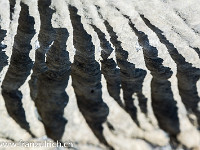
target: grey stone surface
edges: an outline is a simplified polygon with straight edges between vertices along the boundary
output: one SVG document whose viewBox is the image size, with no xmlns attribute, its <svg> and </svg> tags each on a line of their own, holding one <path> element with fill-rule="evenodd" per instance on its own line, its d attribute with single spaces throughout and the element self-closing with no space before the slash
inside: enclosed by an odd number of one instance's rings
<svg viewBox="0 0 200 150">
<path fill-rule="evenodd" d="M 0 142 L 6 141 L 15 142 L 22 140 L 28 142 L 35 141 L 42 142 L 47 140 L 65 142 L 70 140 L 73 144 L 73 149 L 87 150 L 102 149 L 129 150 L 173 150 L 196 150 L 200 149 L 199 114 L 200 109 L 199 94 L 200 90 L 199 73 L 200 64 L 199 57 L 200 40 L 199 36 L 200 14 L 198 0 L 193 0 L 186 2 L 179 0 L 146 0 L 142 1 L 132 0 L 102 0 L 98 1 L 86 0 L 8 0 L 0 0 L 0 84 L 1 88 L 0 97 Z M 28 149 L 64 149 L 62 148 L 33 148 Z M 22 146 L 14 149 L 27 149 Z"/>
</svg>

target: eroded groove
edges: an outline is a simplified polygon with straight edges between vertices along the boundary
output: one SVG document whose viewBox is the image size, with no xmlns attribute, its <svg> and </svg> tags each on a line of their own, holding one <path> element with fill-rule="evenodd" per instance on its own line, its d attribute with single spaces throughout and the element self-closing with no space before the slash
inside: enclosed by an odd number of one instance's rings
<svg viewBox="0 0 200 150">
<path fill-rule="evenodd" d="M 100 40 L 100 46 L 102 49 L 101 54 L 101 58 L 102 56 L 103 60 L 101 60 L 101 71 L 105 78 L 107 83 L 107 87 L 109 95 L 122 107 L 123 107 L 123 104 L 120 97 L 120 87 L 121 83 L 120 76 L 120 71 L 117 67 L 117 65 L 113 59 L 108 59 L 113 50 L 110 43 L 109 43 L 105 37 L 105 34 L 98 28 L 94 25 L 91 25 L 96 33 L 97 33 L 98 37 Z"/>
<path fill-rule="evenodd" d="M 18 90 L 24 83 L 30 73 L 33 63 L 29 56 L 29 53 L 32 48 L 30 44 L 31 40 L 33 37 L 35 33 L 34 26 L 35 22 L 33 17 L 29 15 L 29 7 L 25 4 L 21 2 L 20 5 L 21 5 L 21 9 L 20 16 L 18 22 L 17 34 L 16 35 L 14 39 L 14 43 L 12 53 L 10 64 L 7 72 L 2 84 L 2 95 L 5 101 L 5 105 L 9 115 L 23 128 L 29 132 L 32 136 L 35 136 L 31 133 L 30 129 L 29 124 L 26 120 L 25 112 L 23 107 L 22 104 L 22 95 L 21 91 Z"/>
<path fill-rule="evenodd" d="M 2 44 L 2 42 L 6 36 L 7 31 L 2 29 L 1 30 L 1 25 L 0 27 L 0 72 L 1 72 L 3 68 L 7 65 L 8 65 L 8 60 L 7 62 L 8 58 L 8 56 L 4 53 L 6 52 L 1 50 L 4 50 L 7 46 Z"/>
<path fill-rule="evenodd" d="M 177 66 L 177 74 L 179 94 L 180 94 L 182 101 L 184 104 L 188 112 L 188 114 L 193 113 L 196 115 L 198 121 L 199 127 L 200 125 L 200 113 L 198 110 L 198 103 L 200 102 L 200 98 L 198 95 L 197 86 L 196 84 L 200 77 L 200 69 L 193 67 L 192 68 L 192 64 L 185 61 L 185 59 L 182 55 L 178 53 L 178 51 L 173 44 L 169 42 L 165 36 L 164 36 L 162 31 L 158 28 L 150 23 L 151 22 L 147 19 L 142 15 L 141 16 L 147 26 L 153 31 L 155 32 L 159 39 L 161 43 L 163 43 L 167 48 L 170 55 L 176 64 Z"/>
<path fill-rule="evenodd" d="M 37 84 L 38 76 L 42 73 L 47 70 L 47 67 L 45 61 L 45 56 L 46 52 L 50 49 L 50 46 L 53 41 L 55 38 L 55 31 L 52 26 L 51 22 L 52 16 L 55 11 L 50 8 L 51 2 L 51 0 L 39 0 L 38 3 L 38 8 L 40 16 L 40 20 L 41 22 L 39 36 L 38 34 L 38 39 L 40 46 L 36 51 L 35 56 L 35 62 L 33 68 L 33 72 L 31 76 L 31 80 L 29 81 L 30 93 L 32 100 L 36 100 L 35 99 L 37 95 Z"/>
<path fill-rule="evenodd" d="M 125 17 L 129 19 L 129 24 L 132 29 L 135 33 L 137 35 L 139 44 L 143 47 L 143 51 L 146 67 L 150 70 L 153 77 L 151 83 L 151 91 L 152 105 L 154 113 L 158 121 L 160 127 L 169 134 L 171 138 L 176 138 L 176 137 L 180 131 L 180 127 L 178 115 L 178 109 L 176 105 L 176 101 L 174 100 L 173 95 L 171 88 L 171 84 L 168 80 L 172 75 L 173 73 L 169 67 L 167 67 L 163 66 L 163 59 L 159 58 L 158 55 L 158 50 L 154 47 L 149 44 L 148 36 L 144 33 L 142 31 L 138 31 L 135 26 L 127 16 Z"/>
<path fill-rule="evenodd" d="M 13 16 L 16 2 L 16 0 L 9 0 L 10 4 L 10 20 L 13 20 Z"/>
<path fill-rule="evenodd" d="M 50 49 L 47 53 L 46 66 L 47 64 L 48 69 L 39 75 L 37 83 L 38 92 L 35 100 L 35 104 L 40 115 L 46 131 L 48 137 L 49 137 L 56 141 L 57 140 L 61 140 L 62 136 L 64 132 L 67 121 L 63 116 L 64 112 L 64 109 L 68 102 L 68 96 L 65 90 L 68 84 L 69 77 L 70 73 L 70 68 L 69 55 L 67 51 L 66 50 L 66 42 L 68 38 L 69 34 L 66 28 L 57 28 L 56 31 L 56 38 L 53 44 Z"/>
<path fill-rule="evenodd" d="M 71 67 L 72 73 L 71 72 L 72 78 L 72 85 L 74 89 L 77 100 L 77 104 L 87 123 L 101 143 L 105 144 L 108 147 L 112 148 L 107 142 L 103 134 L 103 129 L 102 125 L 106 120 L 109 113 L 109 109 L 107 105 L 103 102 L 102 95 L 102 91 L 100 66 L 96 60 L 94 55 L 95 53 L 95 48 L 92 42 L 91 37 L 86 31 L 83 26 L 81 22 L 81 17 L 77 14 L 78 10 L 73 6 L 69 5 L 69 9 L 71 22 L 73 27 L 73 42 L 75 49 L 76 47 L 76 52 L 74 57 L 74 61 Z"/>
<path fill-rule="evenodd" d="M 199 57 L 200 59 L 200 49 L 196 47 L 193 47 L 189 46 L 195 50 Z"/>
<path fill-rule="evenodd" d="M 142 86 L 144 79 L 146 75 L 146 71 L 138 68 L 137 67 L 136 69 L 134 64 L 127 61 L 128 57 L 128 52 L 124 50 L 123 49 L 119 40 L 118 42 L 118 37 L 114 31 L 113 32 L 113 28 L 105 19 L 104 23 L 108 32 L 110 35 L 111 39 L 111 43 L 114 45 L 116 54 L 117 65 L 119 66 L 120 70 L 121 85 L 123 90 L 123 97 L 125 105 L 124 107 L 127 112 L 131 117 L 135 123 L 140 127 L 139 122 L 137 118 L 137 109 L 133 102 L 134 101 L 133 94 L 135 94 L 138 96 L 139 104 L 140 107 L 142 112 L 147 113 L 147 100 L 143 94 L 142 93 Z"/>
<path fill-rule="evenodd" d="M 113 47 L 112 49 L 111 45 L 107 40 L 104 33 L 98 28 L 94 25 L 91 24 L 91 25 L 96 33 L 97 33 L 98 37 L 100 41 L 100 45 L 102 49 L 101 53 L 101 57 L 105 60 L 108 59 L 108 58 L 113 51 Z"/>
</svg>

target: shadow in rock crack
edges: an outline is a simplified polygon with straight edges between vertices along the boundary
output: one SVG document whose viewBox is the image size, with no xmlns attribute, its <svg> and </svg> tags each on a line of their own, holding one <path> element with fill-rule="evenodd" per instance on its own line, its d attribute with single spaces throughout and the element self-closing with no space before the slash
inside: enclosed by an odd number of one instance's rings
<svg viewBox="0 0 200 150">
<path fill-rule="evenodd" d="M 109 109 L 107 105 L 103 102 L 102 95 L 101 74 L 100 70 L 100 66 L 95 59 L 95 48 L 92 42 L 91 35 L 88 34 L 84 28 L 81 22 L 81 17 L 77 13 L 78 11 L 76 7 L 69 5 L 69 9 L 71 22 L 73 27 L 73 42 L 75 49 L 76 47 L 76 52 L 74 57 L 74 61 L 71 67 L 72 73 L 71 72 L 72 78 L 72 85 L 74 89 L 77 100 L 78 107 L 86 121 L 88 125 L 99 140 L 102 143 L 111 149 L 113 149 L 107 142 L 103 134 L 103 129 L 102 125 L 107 119 L 109 113 Z"/>
<path fill-rule="evenodd" d="M 104 23 L 109 34 L 111 38 L 111 43 L 114 45 L 116 54 L 117 65 L 119 66 L 120 70 L 121 85 L 123 90 L 123 97 L 125 105 L 124 108 L 126 111 L 131 117 L 135 123 L 139 126 L 140 126 L 137 116 L 137 109 L 133 102 L 134 101 L 133 94 L 136 94 L 138 98 L 139 104 L 140 107 L 142 112 L 145 114 L 147 114 L 147 97 L 146 99 L 142 92 L 142 86 L 146 75 L 146 71 L 138 68 L 137 67 L 136 69 L 134 64 L 127 61 L 128 57 L 128 52 L 124 50 L 123 49 L 119 40 L 118 42 L 118 37 L 114 31 L 113 32 L 113 28 L 105 19 Z"/>
<path fill-rule="evenodd" d="M 163 43 L 167 48 L 170 55 L 176 64 L 177 66 L 177 74 L 179 94 L 180 94 L 182 101 L 184 104 L 188 112 L 188 114 L 193 113 L 194 113 L 197 118 L 198 124 L 200 127 L 200 113 L 198 109 L 198 103 L 200 102 L 200 98 L 198 95 L 197 86 L 196 84 L 200 77 L 200 69 L 198 68 L 192 67 L 192 64 L 185 61 L 185 59 L 182 55 L 178 53 L 178 51 L 174 46 L 173 44 L 169 42 L 165 36 L 164 36 L 162 31 L 158 28 L 150 23 L 150 21 L 143 16 L 145 15 L 140 15 L 143 20 L 148 27 L 153 31 L 155 32 L 159 39 L 161 43 Z"/>
<path fill-rule="evenodd" d="M 9 0 L 10 6 L 10 20 L 13 20 L 13 16 L 16 3 L 16 0 Z"/>
<path fill-rule="evenodd" d="M 200 49 L 199 48 L 190 46 L 190 48 L 193 48 L 198 55 L 200 59 Z"/>
<path fill-rule="evenodd" d="M 31 76 L 31 80 L 29 82 L 30 91 L 30 95 L 33 101 L 34 101 L 37 95 L 37 84 L 38 76 L 46 70 L 47 70 L 47 67 L 45 61 L 45 55 L 46 53 L 50 48 L 51 43 L 54 41 L 55 37 L 55 31 L 52 26 L 51 22 L 52 16 L 55 11 L 50 8 L 51 2 L 51 0 L 39 0 L 38 3 L 38 8 L 40 16 L 41 25 L 40 26 L 40 31 L 38 37 L 38 39 L 40 46 L 36 51 L 35 54 L 35 62 L 33 68 L 33 72 Z"/>
<path fill-rule="evenodd" d="M 94 25 L 91 25 L 96 33 L 97 33 L 98 37 L 100 41 L 100 46 L 102 49 L 101 54 L 101 58 L 102 56 L 103 60 L 101 60 L 101 71 L 105 78 L 107 83 L 107 87 L 109 95 L 122 107 L 123 107 L 123 104 L 120 97 L 120 86 L 121 82 L 120 77 L 120 71 L 117 67 L 117 65 L 113 59 L 108 59 L 113 50 L 110 43 L 109 43 L 105 37 L 105 34 L 98 28 Z"/>
<path fill-rule="evenodd" d="M 154 113 L 158 121 L 160 127 L 169 134 L 171 138 L 175 140 L 179 132 L 180 134 L 180 127 L 178 115 L 178 109 L 176 105 L 176 101 L 174 100 L 173 95 L 171 88 L 171 84 L 168 80 L 172 75 L 173 73 L 169 67 L 167 67 L 163 66 L 163 59 L 159 58 L 158 55 L 158 50 L 154 47 L 149 44 L 148 36 L 143 32 L 137 30 L 134 25 L 129 18 L 130 17 L 124 16 L 129 19 L 129 24 L 132 29 L 135 33 L 137 35 L 139 44 L 143 47 L 143 51 L 146 67 L 150 70 L 153 77 L 151 83 L 151 91 L 152 105 Z"/>
<path fill-rule="evenodd" d="M 33 72 L 31 76 L 31 80 L 29 81 L 30 93 L 32 100 L 34 101 L 40 116 L 38 119 L 42 121 L 43 123 L 48 137 L 52 138 L 54 140 L 61 140 L 64 132 L 67 121 L 63 116 L 64 109 L 68 102 L 68 96 L 65 90 L 67 86 L 69 78 L 70 70 L 70 65 L 68 53 L 66 50 L 66 42 L 68 38 L 69 34 L 67 29 L 62 28 L 58 29 L 54 29 L 51 24 L 52 16 L 55 11 L 50 8 L 51 0 L 38 0 L 38 6 L 40 17 L 41 22 L 40 31 L 38 37 L 39 42 L 40 46 L 36 51 L 35 56 L 35 61 L 33 69 Z M 47 53 L 46 63 L 45 61 L 45 55 Z M 51 45 L 54 40 L 53 46 Z"/>
<path fill-rule="evenodd" d="M 29 124 L 26 120 L 25 112 L 23 107 L 22 104 L 22 93 L 18 89 L 22 86 L 29 75 L 32 67 L 33 63 L 29 56 L 29 53 L 32 48 L 30 44 L 31 40 L 33 37 L 35 33 L 34 27 L 35 21 L 34 23 L 34 18 L 29 15 L 29 9 L 27 5 L 21 2 L 20 4 L 21 6 L 20 16 L 18 22 L 18 24 L 17 33 L 14 39 L 14 43 L 12 53 L 10 64 L 7 72 L 2 84 L 2 95 L 5 101 L 5 105 L 9 115 L 24 129 L 27 130 L 33 137 L 35 136 L 31 133 Z"/>
<path fill-rule="evenodd" d="M 56 28 L 56 38 L 53 44 L 50 49 L 47 53 L 47 57 L 46 62 L 47 70 L 42 73 L 38 76 L 37 82 L 37 86 L 38 90 L 37 95 L 35 99 L 35 104 L 37 108 L 37 109 L 45 128 L 47 136 L 51 138 L 56 141 L 57 140 L 61 140 L 62 136 L 64 132 L 67 121 L 63 116 L 64 112 L 64 109 L 68 102 L 68 96 L 65 90 L 68 84 L 69 77 L 70 73 L 70 66 L 69 55 L 67 51 L 66 50 L 66 42 L 68 38 L 69 34 L 66 28 Z"/>
<path fill-rule="evenodd" d="M 5 52 L 6 51 L 1 51 L 4 50 L 7 46 L 2 44 L 2 42 L 6 36 L 7 31 L 2 29 L 1 30 L 1 25 L 0 28 L 0 73 L 7 64 L 8 66 L 8 57 Z"/>
</svg>

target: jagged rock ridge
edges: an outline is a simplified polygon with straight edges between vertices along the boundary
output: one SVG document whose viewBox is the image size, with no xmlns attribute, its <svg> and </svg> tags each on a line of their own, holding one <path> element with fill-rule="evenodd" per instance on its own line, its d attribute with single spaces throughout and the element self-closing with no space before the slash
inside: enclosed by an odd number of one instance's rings
<svg viewBox="0 0 200 150">
<path fill-rule="evenodd" d="M 20 86 L 22 86 L 30 73 L 31 69 L 32 69 L 33 63 L 29 56 L 29 53 L 32 48 L 30 44 L 31 40 L 33 37 L 35 33 L 34 26 L 35 22 L 33 17 L 29 15 L 29 7 L 25 4 L 21 2 L 20 4 L 21 8 L 20 16 L 18 21 L 19 23 L 16 36 L 15 36 L 11 59 L 9 67 L 5 77 L 2 84 L 2 94 L 4 98 L 6 107 L 9 114 L 20 126 L 26 130 L 34 137 L 35 136 L 31 133 L 29 124 L 26 120 L 25 112 L 23 107 L 22 106 L 22 95 L 21 91 L 19 91 Z"/>
</svg>

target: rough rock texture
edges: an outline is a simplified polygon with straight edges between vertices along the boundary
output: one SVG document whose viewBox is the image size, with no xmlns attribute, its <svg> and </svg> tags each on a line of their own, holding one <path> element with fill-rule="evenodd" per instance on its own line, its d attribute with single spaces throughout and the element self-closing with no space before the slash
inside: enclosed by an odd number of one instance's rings
<svg viewBox="0 0 200 150">
<path fill-rule="evenodd" d="M 74 61 L 71 67 L 72 71 L 72 85 L 74 89 L 76 95 L 77 101 L 78 106 L 86 121 L 93 132 L 102 143 L 109 147 L 110 147 L 103 135 L 103 129 L 102 124 L 105 122 L 109 112 L 108 106 L 103 102 L 101 87 L 102 89 L 101 80 L 101 76 L 100 67 L 98 63 L 95 59 L 94 52 L 94 46 L 91 40 L 91 36 L 85 30 L 81 21 L 81 17 L 77 13 L 78 10 L 73 6 L 69 5 L 70 18 L 72 23 L 73 29 L 73 42 L 76 49 L 76 53 L 74 57 Z"/>
<path fill-rule="evenodd" d="M 40 18 L 41 22 L 39 36 L 38 34 L 38 39 L 40 46 L 36 51 L 35 56 L 35 60 L 33 68 L 33 72 L 31 76 L 31 80 L 29 82 L 30 89 L 30 93 L 32 100 L 36 100 L 35 99 L 37 95 L 37 79 L 40 74 L 46 70 L 45 57 L 46 52 L 49 50 L 51 44 L 55 38 L 55 31 L 52 26 L 51 22 L 52 16 L 54 12 L 55 11 L 50 8 L 51 2 L 51 0 L 39 0 L 38 3 L 38 9 L 40 14 Z"/>
<path fill-rule="evenodd" d="M 200 59 L 200 49 L 198 48 L 192 47 L 197 53 Z"/>
<path fill-rule="evenodd" d="M 162 65 L 163 61 L 162 59 L 158 57 L 158 50 L 154 47 L 149 44 L 148 36 L 144 33 L 140 31 L 139 31 L 135 28 L 133 23 L 130 21 L 129 23 L 131 27 L 135 33 L 138 37 L 139 44 L 143 47 L 143 51 L 144 55 L 145 63 L 148 69 L 150 70 L 153 77 L 151 83 L 151 90 L 152 104 L 153 110 L 155 115 L 158 120 L 159 126 L 170 134 L 170 136 L 175 137 L 175 139 L 177 135 L 180 131 L 179 124 L 179 120 L 177 112 L 176 102 L 174 101 L 173 94 L 171 88 L 171 84 L 168 80 L 171 76 L 173 73 L 169 67 L 166 67 Z"/>
<path fill-rule="evenodd" d="M 66 43 L 68 36 L 68 32 L 67 30 L 63 28 L 58 28 L 60 29 L 55 29 L 56 31 L 56 38 L 53 44 L 47 54 L 46 62 L 47 70 L 40 74 L 38 78 L 37 89 L 38 90 L 37 95 L 35 100 L 35 104 L 40 115 L 46 131 L 47 136 L 51 138 L 56 141 L 61 139 L 65 129 L 65 126 L 67 122 L 65 118 L 63 117 L 64 111 L 64 109 L 68 102 L 68 96 L 65 90 L 67 86 L 70 72 L 70 68 L 69 55 L 67 51 L 66 50 Z"/>
<path fill-rule="evenodd" d="M 199 78 L 200 74 L 200 49 L 200 8 L 197 0 L 184 1 L 178 0 L 145 0 L 141 1 L 133 0 L 103 0 L 99 1 L 87 0 L 0 0 L 0 84 L 1 88 L 0 93 L 0 149 L 12 149 L 11 147 L 2 148 L 1 143 L 7 141 L 18 142 L 20 139 L 24 141 L 36 141 L 43 142 L 47 140 L 72 143 L 72 149 L 89 150 L 104 150 L 108 149 L 125 150 L 200 150 L 199 118 L 200 104 L 200 82 Z M 14 149 L 23 149 L 22 147 L 15 147 Z M 47 147 L 41 149 L 53 149 Z M 25 149 L 36 149 L 30 147 Z"/>
<path fill-rule="evenodd" d="M 147 100 L 143 94 L 142 93 L 142 86 L 144 79 L 146 75 L 146 71 L 138 68 L 137 67 L 136 69 L 134 64 L 127 61 L 128 57 L 128 52 L 122 49 L 121 42 L 116 38 L 118 38 L 116 34 L 113 30 L 113 29 L 108 22 L 109 21 L 104 21 L 105 27 L 106 25 L 107 30 L 111 37 L 111 41 L 112 43 L 115 47 L 117 64 L 119 66 L 120 70 L 120 74 L 121 82 L 123 93 L 123 97 L 125 105 L 125 110 L 129 113 L 131 117 L 138 126 L 140 126 L 137 117 L 137 109 L 134 104 L 133 102 L 134 100 L 132 96 L 134 94 L 136 94 L 138 98 L 139 102 L 139 105 L 141 109 L 144 113 L 148 113 L 147 112 L 146 104 Z"/>
<path fill-rule="evenodd" d="M 199 80 L 200 76 L 200 69 L 194 67 L 193 68 L 191 63 L 186 62 L 184 57 L 180 54 L 179 54 L 177 50 L 172 43 L 169 42 L 165 36 L 164 36 L 162 31 L 150 23 L 151 22 L 142 15 L 141 16 L 141 17 L 144 21 L 157 35 L 161 43 L 163 43 L 167 48 L 169 52 L 169 53 L 176 64 L 177 66 L 177 74 L 179 93 L 184 104 L 188 112 L 188 114 L 193 113 L 195 114 L 198 121 L 199 127 L 200 125 L 200 113 L 198 109 L 198 103 L 200 102 L 200 98 L 197 91 L 197 81 Z"/>
<path fill-rule="evenodd" d="M 105 78 L 106 79 L 108 91 L 111 97 L 113 97 L 120 106 L 123 107 L 123 105 L 120 96 L 120 87 L 121 83 L 120 76 L 120 71 L 117 67 L 117 65 L 113 58 L 109 59 L 108 58 L 113 51 L 113 49 L 110 44 L 105 37 L 105 34 L 98 28 L 94 25 L 90 25 L 95 29 L 93 30 L 97 33 L 99 40 L 100 38 L 100 45 L 102 49 L 101 52 L 101 56 L 103 59 L 101 62 L 101 71 Z"/>
<path fill-rule="evenodd" d="M 68 53 L 66 50 L 66 42 L 69 35 L 67 29 L 63 28 L 53 28 L 51 22 L 52 16 L 55 11 L 50 8 L 51 0 L 39 0 L 38 3 L 41 23 L 40 30 L 38 37 L 39 42 L 40 46 L 36 51 L 35 56 L 35 61 L 33 69 L 33 73 L 29 82 L 31 98 L 33 99 L 37 108 L 39 115 L 40 115 L 38 119 L 41 120 L 44 125 L 48 137 L 49 137 L 56 141 L 61 139 L 63 135 L 67 121 L 63 116 L 64 112 L 64 109 L 68 102 L 68 96 L 65 90 L 67 86 L 70 72 L 70 65 Z M 45 63 L 45 54 L 47 55 Z M 51 45 L 53 41 L 53 45 Z"/>
<path fill-rule="evenodd" d="M 14 9 L 15 9 L 16 0 L 9 0 L 10 4 L 10 20 L 14 19 L 13 18 Z"/>
<path fill-rule="evenodd" d="M 6 52 L 1 50 L 4 50 L 7 46 L 3 44 L 2 43 L 2 42 L 6 36 L 7 31 L 2 29 L 1 30 L 1 25 L 0 27 L 0 73 L 2 71 L 3 67 L 5 67 L 8 63 L 7 58 L 8 60 L 8 56 L 4 53 Z"/>
<path fill-rule="evenodd" d="M 31 133 L 30 129 L 29 124 L 26 120 L 25 112 L 22 105 L 22 95 L 21 91 L 19 91 L 20 86 L 23 85 L 28 76 L 29 76 L 33 63 L 29 56 L 29 53 L 32 48 L 30 44 L 31 40 L 33 37 L 35 33 L 34 27 L 35 21 L 34 23 L 34 18 L 29 15 L 29 7 L 25 4 L 21 2 L 20 4 L 21 6 L 20 16 L 18 22 L 19 23 L 16 36 L 15 36 L 11 59 L 9 67 L 5 77 L 2 84 L 2 94 L 4 98 L 6 107 L 9 114 L 20 126 L 26 130 L 33 136 L 35 136 Z"/>
</svg>

